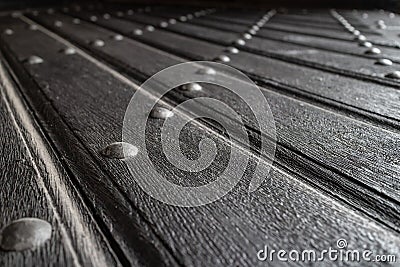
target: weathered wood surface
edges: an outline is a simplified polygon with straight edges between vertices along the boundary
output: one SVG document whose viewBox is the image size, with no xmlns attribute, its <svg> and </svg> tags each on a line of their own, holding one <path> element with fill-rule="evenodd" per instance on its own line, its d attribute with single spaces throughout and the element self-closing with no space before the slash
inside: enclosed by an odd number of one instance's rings
<svg viewBox="0 0 400 267">
<path fill-rule="evenodd" d="M 50 138 L 65 168 L 69 170 L 74 186 L 109 244 L 107 248 L 118 260 L 105 259 L 108 265 L 124 265 L 253 266 L 266 264 L 257 260 L 257 252 L 267 244 L 277 249 L 325 249 L 334 245 L 337 239 L 345 237 L 353 249 L 366 246 L 377 254 L 399 254 L 399 151 L 400 137 L 398 129 L 400 98 L 396 81 L 377 80 L 351 75 L 351 71 L 370 75 L 379 70 L 394 70 L 397 65 L 380 68 L 368 65 L 373 59 L 320 49 L 309 55 L 298 46 L 282 40 L 282 44 L 256 37 L 249 41 L 239 54 L 229 54 L 231 65 L 247 73 L 259 83 L 274 115 L 277 131 L 277 145 L 276 160 L 268 180 L 254 194 L 246 191 L 255 163 L 269 164 L 265 156 L 248 151 L 239 142 L 230 147 L 218 124 L 203 120 L 189 123 L 182 134 L 182 149 L 190 158 L 198 156 L 198 142 L 205 137 L 211 138 L 219 148 L 216 162 L 202 172 L 190 175 L 172 166 L 160 150 L 159 139 L 161 124 L 158 120 L 148 120 L 147 135 L 155 165 L 175 183 L 194 186 L 214 179 L 225 166 L 230 149 L 254 156 L 241 183 L 225 197 L 211 204 L 195 208 L 179 208 L 161 203 L 146 195 L 135 182 L 135 176 L 140 176 L 141 163 L 137 162 L 137 172 L 130 174 L 124 162 L 102 158 L 98 150 L 113 142 L 120 141 L 123 118 L 126 107 L 138 84 L 162 69 L 187 60 L 212 60 L 223 53 L 228 45 L 245 32 L 264 13 L 248 11 L 240 15 L 229 11 L 221 11 L 162 29 L 156 25 L 168 18 L 179 18 L 180 12 L 154 8 L 145 14 L 103 19 L 101 10 L 47 14 L 41 11 L 37 16 L 29 14 L 20 18 L 1 18 L 0 30 L 12 28 L 14 35 L 2 35 L 0 47 L 20 82 L 22 95 L 27 99 L 38 123 Z M 211 97 L 228 103 L 245 121 L 249 135 L 256 139 L 260 135 L 244 103 L 234 95 L 215 86 L 205 85 L 201 92 L 189 94 L 177 90 L 163 97 L 164 105 L 175 105 L 191 98 L 201 96 Z M 294 25 L 283 20 L 275 24 L 280 32 L 291 31 L 306 36 L 324 36 L 325 40 L 350 39 L 351 35 L 340 29 L 330 30 Z M 205 25 L 211 26 L 214 21 L 217 26 L 232 24 L 234 31 L 206 31 Z M 310 17 L 309 22 L 334 21 L 329 12 Z M 287 58 L 272 58 L 263 52 L 277 52 L 302 60 L 294 64 Z M 76 45 L 85 50 L 73 55 L 60 54 L 61 49 Z M 42 64 L 30 65 L 23 61 L 33 54 L 45 59 Z M 97 39 L 104 40 L 105 46 L 96 48 L 91 42 Z M 332 71 L 328 67 L 345 68 L 349 75 Z M 237 127 L 238 121 L 225 116 L 227 123 Z M 91 257 L 89 252 L 77 250 L 81 258 Z M 144 30 L 149 23 L 157 28 L 153 33 Z M 299 264 L 274 262 L 275 266 L 295 266 Z M 131 34 L 138 27 L 146 32 L 142 35 Z M 118 33 L 126 35 L 122 41 L 112 39 Z M 43 24 L 35 31 L 28 29 L 34 23 Z M 83 19 L 79 25 L 73 23 L 75 15 Z M 370 67 L 370 72 L 361 71 L 361 66 Z M 327 261 L 317 266 L 334 266 Z M 98 20 L 89 22 L 92 15 L 96 15 Z M 345 266 L 360 266 L 356 261 Z M 204 108 L 199 104 L 191 112 Z M 61 27 L 55 25 L 56 20 L 63 22 Z M 314 60 L 321 64 L 306 65 Z M 70 224 L 75 224 L 71 218 L 66 218 Z M 301 52 L 290 56 L 292 50 Z M 298 18 L 303 15 L 284 15 Z M 375 266 L 372 262 L 362 266 Z M 331 59 L 333 67 L 325 58 Z"/>
</svg>

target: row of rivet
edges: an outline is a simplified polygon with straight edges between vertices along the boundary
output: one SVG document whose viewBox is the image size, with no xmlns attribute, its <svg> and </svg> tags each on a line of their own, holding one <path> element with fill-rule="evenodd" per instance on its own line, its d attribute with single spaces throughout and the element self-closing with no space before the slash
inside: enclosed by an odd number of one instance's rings
<svg viewBox="0 0 400 267">
<path fill-rule="evenodd" d="M 271 10 L 266 14 L 258 21 L 253 25 L 250 28 L 247 32 L 242 35 L 242 38 L 237 39 L 234 43 L 239 46 L 243 46 L 247 43 L 246 42 L 245 40 L 249 40 L 253 38 L 253 36 L 257 34 L 257 33 L 265 24 L 276 12 L 275 10 Z M 230 60 L 229 56 L 225 55 L 219 55 L 215 60 L 219 62 L 226 63 L 230 62 Z M 232 54 L 237 54 L 239 53 L 239 49 L 234 46 L 230 46 L 225 49 L 225 52 Z"/>
<path fill-rule="evenodd" d="M 358 42 L 360 46 L 370 48 L 364 52 L 365 54 L 376 55 L 381 54 L 381 50 L 377 47 L 373 47 L 372 43 L 367 41 L 366 37 L 358 30 L 352 25 L 341 15 L 336 11 L 335 10 L 331 10 L 331 15 L 341 23 L 345 28 L 347 30 L 355 36 L 354 40 Z M 393 65 L 393 62 L 389 59 L 381 58 L 376 61 L 375 64 L 380 65 L 389 66 Z M 385 77 L 395 79 L 400 79 L 400 71 L 393 71 L 393 72 L 386 74 Z"/>
</svg>

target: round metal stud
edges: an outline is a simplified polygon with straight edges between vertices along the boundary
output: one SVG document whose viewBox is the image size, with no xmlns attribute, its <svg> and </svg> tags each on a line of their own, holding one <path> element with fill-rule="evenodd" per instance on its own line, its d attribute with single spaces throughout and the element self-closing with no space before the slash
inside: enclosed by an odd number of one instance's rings
<svg viewBox="0 0 400 267">
<path fill-rule="evenodd" d="M 29 57 L 26 61 L 28 64 L 32 65 L 36 64 L 40 64 L 44 62 L 45 61 L 41 58 L 37 56 L 33 55 Z"/>
<path fill-rule="evenodd" d="M 366 41 L 366 37 L 364 35 L 360 35 L 354 38 L 357 40 L 360 41 Z"/>
<path fill-rule="evenodd" d="M 118 12 L 117 13 L 118 18 L 119 17 L 123 17 L 124 15 L 124 13 L 120 11 Z"/>
<path fill-rule="evenodd" d="M 400 71 L 395 71 L 390 73 L 389 73 L 385 75 L 385 77 L 393 79 L 400 79 Z"/>
<path fill-rule="evenodd" d="M 35 24 L 31 24 L 30 26 L 29 24 L 29 29 L 32 30 L 36 31 L 38 28 L 39 27 Z"/>
<path fill-rule="evenodd" d="M 177 23 L 176 19 L 169 19 L 169 23 L 172 24 L 176 24 Z"/>
<path fill-rule="evenodd" d="M 186 15 L 187 19 L 191 20 L 189 19 L 193 19 L 194 16 L 192 14 L 188 14 Z"/>
<path fill-rule="evenodd" d="M 248 33 L 244 33 L 246 34 L 243 34 L 243 37 L 248 40 L 251 39 L 252 39 L 252 35 Z"/>
<path fill-rule="evenodd" d="M 98 39 L 90 43 L 92 44 L 92 45 L 97 47 L 101 47 L 105 46 L 105 42 L 102 40 Z"/>
<path fill-rule="evenodd" d="M 236 44 L 243 46 L 245 45 L 245 41 L 241 39 L 238 39 L 236 42 Z"/>
<path fill-rule="evenodd" d="M 235 47 L 228 47 L 227 46 L 226 51 L 230 53 L 235 54 L 239 53 L 239 50 Z"/>
<path fill-rule="evenodd" d="M 182 85 L 180 89 L 184 91 L 200 91 L 202 90 L 202 86 L 200 84 L 196 83 L 190 83 Z"/>
<path fill-rule="evenodd" d="M 382 58 L 383 59 L 379 59 L 374 63 L 378 65 L 389 66 L 393 65 L 393 62 L 392 61 L 388 59 Z"/>
<path fill-rule="evenodd" d="M 80 24 L 81 21 L 79 20 L 81 19 L 75 18 L 71 21 L 75 24 Z"/>
<path fill-rule="evenodd" d="M 62 22 L 57 20 L 57 21 L 54 22 L 54 26 L 57 27 L 62 27 L 63 25 L 63 23 Z"/>
<path fill-rule="evenodd" d="M 131 144 L 124 142 L 115 142 L 105 147 L 99 151 L 102 156 L 112 159 L 125 159 L 134 157 L 138 154 L 138 150 L 139 151 L 137 147 Z"/>
<path fill-rule="evenodd" d="M 187 20 L 186 16 L 182 16 L 178 19 L 183 22 L 187 21 Z"/>
<path fill-rule="evenodd" d="M 148 25 L 147 27 L 146 25 L 146 30 L 152 32 L 155 30 L 154 26 L 150 25 Z"/>
<path fill-rule="evenodd" d="M 256 31 L 258 31 L 260 28 L 258 26 L 254 25 L 253 27 L 252 25 L 252 29 Z"/>
<path fill-rule="evenodd" d="M 21 218 L 23 219 L 16 220 L 7 225 L 2 231 L 1 236 L 2 236 L 0 245 L 3 250 L 10 251 L 20 251 L 29 249 L 33 249 L 42 245 L 48 240 L 50 239 L 52 232 L 52 226 L 47 222 L 43 220 L 35 218 Z"/>
<path fill-rule="evenodd" d="M 168 22 L 163 21 L 163 22 L 160 23 L 160 27 L 164 28 L 168 27 Z"/>
<path fill-rule="evenodd" d="M 71 55 L 76 54 L 76 50 L 74 48 L 70 47 L 66 48 L 60 51 L 63 53 L 67 55 Z"/>
<path fill-rule="evenodd" d="M 251 29 L 248 31 L 249 34 L 256 35 L 257 33 L 255 30 Z"/>
<path fill-rule="evenodd" d="M 133 15 L 134 13 L 135 12 L 131 9 L 130 8 L 127 12 L 127 15 Z"/>
<path fill-rule="evenodd" d="M 7 35 L 11 35 L 15 32 L 11 29 L 8 28 L 4 30 L 4 34 Z"/>
<path fill-rule="evenodd" d="M 124 37 L 122 35 L 118 34 L 117 34 L 113 36 L 113 39 L 117 41 L 120 41 L 124 39 Z"/>
<path fill-rule="evenodd" d="M 105 13 L 104 15 L 103 13 L 103 18 L 107 20 L 111 18 L 111 15 L 107 13 Z"/>
<path fill-rule="evenodd" d="M 215 75 L 216 73 L 216 72 L 213 68 L 209 67 L 207 67 L 199 69 L 196 73 L 202 75 Z"/>
<path fill-rule="evenodd" d="M 143 33 L 144 32 L 140 29 L 136 29 L 132 32 L 136 35 L 142 35 Z"/>
<path fill-rule="evenodd" d="M 97 16 L 90 16 L 90 20 L 93 22 L 97 21 L 98 20 Z"/>
<path fill-rule="evenodd" d="M 50 8 L 47 10 L 48 15 L 49 14 L 53 14 L 54 13 L 54 9 Z"/>
<path fill-rule="evenodd" d="M 173 116 L 174 115 L 173 112 L 165 108 L 161 107 L 156 107 L 150 112 L 150 116 L 153 118 L 160 119 L 165 119 Z"/>
<path fill-rule="evenodd" d="M 364 52 L 367 54 L 380 54 L 381 52 L 382 51 L 378 48 L 374 47 L 373 47 L 368 50 Z"/>
<path fill-rule="evenodd" d="M 361 46 L 365 47 L 370 48 L 373 46 L 372 43 L 364 41 L 365 42 L 361 42 L 360 45 Z"/>
<path fill-rule="evenodd" d="M 230 62 L 230 58 L 228 56 L 224 55 L 219 55 L 221 56 L 218 56 L 216 60 L 222 62 L 226 63 L 229 62 Z"/>
</svg>

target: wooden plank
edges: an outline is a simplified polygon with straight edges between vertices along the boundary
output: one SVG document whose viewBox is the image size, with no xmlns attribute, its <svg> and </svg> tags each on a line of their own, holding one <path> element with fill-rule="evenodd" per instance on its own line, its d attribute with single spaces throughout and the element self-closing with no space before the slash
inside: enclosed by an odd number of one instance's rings
<svg viewBox="0 0 400 267">
<path fill-rule="evenodd" d="M 374 251 L 396 253 L 398 249 L 399 239 L 390 232 L 360 216 L 355 212 L 305 185 L 299 182 L 278 168 L 273 169 L 270 182 L 253 195 L 246 193 L 239 188 L 218 202 L 203 207 L 187 209 L 164 205 L 145 196 L 133 181 L 122 162 L 100 159 L 97 151 L 106 144 L 118 140 L 126 101 L 129 101 L 132 92 L 118 81 L 100 70 L 94 71 L 90 63 L 82 59 L 77 55 L 72 59 L 75 64 L 73 68 L 64 56 L 61 60 L 58 51 L 58 47 L 51 48 L 51 42 L 47 37 L 43 42 L 26 45 L 19 53 L 32 53 L 39 48 L 47 64 L 37 67 L 26 66 L 37 82 L 47 80 L 50 90 L 42 87 L 43 91 L 56 107 L 58 113 L 81 139 L 90 154 L 98 160 L 93 162 L 91 157 L 84 157 L 83 161 L 87 162 L 90 166 L 100 164 L 112 181 L 116 181 L 120 188 L 125 191 L 133 203 L 146 216 L 152 227 L 184 265 L 258 265 L 263 263 L 257 261 L 255 253 L 267 243 L 279 247 L 300 248 L 311 245 L 320 249 L 334 243 L 338 236 L 345 236 L 356 247 L 365 243 L 370 244 L 368 235 L 379 241 L 370 245 Z M 195 139 L 205 134 L 201 128 L 189 126 L 189 131 Z M 152 124 L 149 132 L 150 138 L 155 138 L 158 125 Z M 113 97 L 104 97 L 111 90 L 101 84 L 111 84 Z M 393 241 L 392 245 L 388 247 L 381 245 L 389 238 Z M 66 81 L 66 77 L 76 78 Z M 56 131 L 49 126 L 49 131 Z M 192 240 L 200 240 L 194 244 Z M 63 97 L 56 98 L 62 93 Z"/>
</svg>

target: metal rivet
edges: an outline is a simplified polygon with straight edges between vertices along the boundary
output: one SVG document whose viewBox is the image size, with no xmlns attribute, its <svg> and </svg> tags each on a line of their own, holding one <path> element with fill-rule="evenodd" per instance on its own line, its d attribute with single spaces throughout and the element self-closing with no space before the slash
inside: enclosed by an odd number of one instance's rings
<svg viewBox="0 0 400 267">
<path fill-rule="evenodd" d="M 386 25 L 382 24 L 377 26 L 379 27 L 378 28 L 382 29 L 386 29 L 388 27 Z"/>
<path fill-rule="evenodd" d="M 54 26 L 58 27 L 62 27 L 63 23 L 60 21 L 55 21 L 54 24 Z"/>
<path fill-rule="evenodd" d="M 11 35 L 15 32 L 11 29 L 8 28 L 4 30 L 4 34 L 9 35 Z"/>
<path fill-rule="evenodd" d="M 202 90 L 202 86 L 200 84 L 196 83 L 188 83 L 190 84 L 185 84 L 181 86 L 181 90 L 186 91 L 198 91 Z"/>
<path fill-rule="evenodd" d="M 143 33 L 144 32 L 140 29 L 136 29 L 132 32 L 136 35 L 142 35 Z"/>
<path fill-rule="evenodd" d="M 261 27 L 266 23 L 258 22 L 255 24 L 259 27 Z"/>
<path fill-rule="evenodd" d="M 183 21 L 187 21 L 187 18 L 185 16 L 181 16 L 179 19 L 179 20 L 185 22 Z"/>
<path fill-rule="evenodd" d="M 32 14 L 35 16 L 38 16 L 39 15 L 39 11 L 35 10 L 33 12 L 32 10 Z"/>
<path fill-rule="evenodd" d="M 51 8 L 47 10 L 48 15 L 49 14 L 53 14 L 54 13 L 54 9 Z"/>
<path fill-rule="evenodd" d="M 131 144 L 123 142 L 114 142 L 99 151 L 102 156 L 113 159 L 124 159 L 134 157 L 138 154 L 138 148 L 135 146 Z"/>
<path fill-rule="evenodd" d="M 372 43 L 368 42 L 361 42 L 360 45 L 361 46 L 365 47 L 370 48 L 373 46 Z"/>
<path fill-rule="evenodd" d="M 151 111 L 150 115 L 151 117 L 156 118 L 163 119 L 171 117 L 174 115 L 173 112 L 165 108 L 161 107 L 156 107 Z"/>
<path fill-rule="evenodd" d="M 135 12 L 131 9 L 130 8 L 127 12 L 127 15 L 133 15 L 134 13 Z"/>
<path fill-rule="evenodd" d="M 41 58 L 37 56 L 33 55 L 34 56 L 30 56 L 26 61 L 28 63 L 32 65 L 35 64 L 40 64 L 44 62 L 45 61 Z"/>
<path fill-rule="evenodd" d="M 230 62 L 230 58 L 228 56 L 224 55 L 220 55 L 219 57 L 218 55 L 217 61 L 226 62 L 224 63 Z"/>
<path fill-rule="evenodd" d="M 14 12 L 10 15 L 14 18 L 16 18 L 21 16 L 22 15 L 21 12 L 15 11 L 17 12 Z"/>
<path fill-rule="evenodd" d="M 247 32 L 250 32 L 248 33 L 254 35 L 258 33 L 254 30 L 252 29 L 251 29 Z"/>
<path fill-rule="evenodd" d="M 385 75 L 385 77 L 395 79 L 400 79 L 400 71 L 395 71 L 390 73 L 389 73 Z"/>
<path fill-rule="evenodd" d="M 90 16 L 90 20 L 93 22 L 97 21 L 98 20 L 97 16 Z"/>
<path fill-rule="evenodd" d="M 176 22 L 176 19 L 169 19 L 169 23 L 172 24 L 176 24 L 177 20 Z"/>
<path fill-rule="evenodd" d="M 72 22 L 75 24 L 80 24 L 81 20 L 80 22 L 80 19 L 76 18 L 74 18 Z"/>
<path fill-rule="evenodd" d="M 378 48 L 374 47 L 373 47 L 368 50 L 364 52 L 367 54 L 380 54 L 381 52 L 382 51 Z"/>
<path fill-rule="evenodd" d="M 156 29 L 151 25 L 147 25 L 149 26 L 146 26 L 146 30 L 152 32 Z"/>
<path fill-rule="evenodd" d="M 90 43 L 94 46 L 101 47 L 102 47 L 106 44 L 105 43 L 103 40 L 98 39 Z"/>
<path fill-rule="evenodd" d="M 360 35 L 358 36 L 354 39 L 361 41 L 365 41 L 366 39 L 367 38 L 363 35 Z"/>
<path fill-rule="evenodd" d="M 163 21 L 163 22 L 160 23 L 160 27 L 164 28 L 168 27 L 168 22 Z"/>
<path fill-rule="evenodd" d="M 28 249 L 32 249 L 39 246 L 43 245 L 51 236 L 52 232 L 52 226 L 47 222 L 43 220 L 35 218 L 21 218 L 23 219 L 16 220 L 7 225 L 2 231 L 1 237 L 1 249 L 9 251 L 20 251 Z"/>
<path fill-rule="evenodd" d="M 256 31 L 258 31 L 260 28 L 258 26 L 254 25 L 253 27 L 252 25 L 252 29 Z"/>
<path fill-rule="evenodd" d="M 199 69 L 196 73 L 198 74 L 205 75 L 205 74 L 208 75 L 215 75 L 216 73 L 216 72 L 213 68 L 209 67 L 207 67 Z"/>
<path fill-rule="evenodd" d="M 382 20 L 379 20 L 375 22 L 379 25 L 385 24 L 386 23 Z"/>
<path fill-rule="evenodd" d="M 245 45 L 245 41 L 241 39 L 238 39 L 236 42 L 236 44 L 243 46 Z"/>
<path fill-rule="evenodd" d="M 393 63 L 391 60 L 382 58 L 383 59 L 378 59 L 375 64 L 387 66 L 391 66 Z"/>
<path fill-rule="evenodd" d="M 34 24 L 31 24 L 29 27 L 30 30 L 34 30 L 34 31 L 38 29 L 38 26 Z"/>
<path fill-rule="evenodd" d="M 246 34 L 243 34 L 243 37 L 248 40 L 251 39 L 252 39 L 252 35 L 248 33 L 244 33 Z"/>
<path fill-rule="evenodd" d="M 120 11 L 118 12 L 117 13 L 118 18 L 119 17 L 123 17 L 124 15 L 124 13 Z"/>
<path fill-rule="evenodd" d="M 356 30 L 355 31 L 354 29 L 353 34 L 357 36 L 361 34 L 360 31 Z"/>
<path fill-rule="evenodd" d="M 113 38 L 114 40 L 119 41 L 123 40 L 124 38 L 122 35 L 118 34 L 116 35 L 114 35 Z"/>
<path fill-rule="evenodd" d="M 239 50 L 235 47 L 228 47 L 227 46 L 226 51 L 230 53 L 235 54 L 239 53 Z"/>
<path fill-rule="evenodd" d="M 186 15 L 187 19 L 191 20 L 189 19 L 193 19 L 193 15 L 192 14 L 188 14 Z"/>
<path fill-rule="evenodd" d="M 76 50 L 74 48 L 70 47 L 66 48 L 60 51 L 63 53 L 67 55 L 71 55 L 76 53 Z"/>
</svg>

